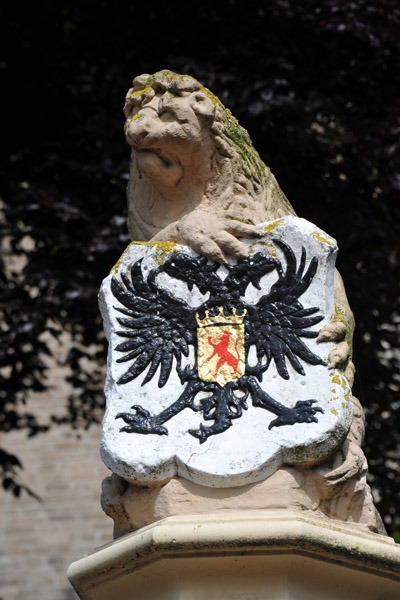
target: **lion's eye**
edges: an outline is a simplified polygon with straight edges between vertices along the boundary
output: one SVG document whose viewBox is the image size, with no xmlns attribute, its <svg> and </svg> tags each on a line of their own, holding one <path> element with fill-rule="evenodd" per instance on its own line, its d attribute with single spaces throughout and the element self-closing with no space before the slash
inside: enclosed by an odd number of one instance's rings
<svg viewBox="0 0 400 600">
<path fill-rule="evenodd" d="M 161 96 L 166 92 L 166 88 L 159 84 L 155 84 L 153 87 L 154 92 L 156 96 Z"/>
</svg>

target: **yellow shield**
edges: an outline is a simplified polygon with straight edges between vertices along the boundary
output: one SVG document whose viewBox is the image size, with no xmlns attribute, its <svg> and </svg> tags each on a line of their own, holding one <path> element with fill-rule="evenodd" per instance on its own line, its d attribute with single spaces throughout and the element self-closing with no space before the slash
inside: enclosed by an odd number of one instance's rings
<svg viewBox="0 0 400 600">
<path fill-rule="evenodd" d="M 198 327 L 197 331 L 198 347 L 198 372 L 201 380 L 209 382 L 215 382 L 222 386 L 226 385 L 228 382 L 240 379 L 245 373 L 245 356 L 244 333 L 244 324 L 226 324 L 210 325 L 203 327 Z"/>
</svg>

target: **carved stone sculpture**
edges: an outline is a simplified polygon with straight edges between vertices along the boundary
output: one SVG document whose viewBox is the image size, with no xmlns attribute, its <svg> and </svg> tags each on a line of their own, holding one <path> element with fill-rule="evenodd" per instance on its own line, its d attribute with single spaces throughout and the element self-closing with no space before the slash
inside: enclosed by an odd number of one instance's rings
<svg viewBox="0 0 400 600">
<path fill-rule="evenodd" d="M 261 508 L 290 508 L 345 521 L 380 532 L 384 531 L 366 483 L 366 461 L 361 449 L 364 427 L 362 407 L 350 394 L 354 371 L 350 354 L 354 322 L 339 273 L 333 274 L 335 241 L 312 225 L 298 218 L 269 169 L 264 165 L 245 130 L 213 94 L 192 77 L 165 71 L 135 78 L 125 100 L 126 136 L 132 150 L 128 196 L 128 227 L 135 244 L 129 248 L 103 285 L 101 303 L 110 347 L 107 385 L 108 406 L 103 428 L 103 458 L 115 474 L 103 482 L 103 509 L 114 519 L 117 536 L 169 515 Z M 247 401 L 274 414 L 264 424 L 252 423 Z M 301 397 L 301 377 L 317 389 Z M 290 392 L 279 392 L 286 378 L 298 385 Z M 250 431 L 254 432 L 254 457 L 251 448 Z M 167 438 L 174 420 L 177 430 Z"/>
</svg>

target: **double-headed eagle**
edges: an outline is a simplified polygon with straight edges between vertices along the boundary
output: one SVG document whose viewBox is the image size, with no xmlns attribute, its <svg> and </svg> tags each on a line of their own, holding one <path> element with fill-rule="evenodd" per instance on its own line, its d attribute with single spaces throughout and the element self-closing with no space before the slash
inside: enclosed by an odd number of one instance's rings
<svg viewBox="0 0 400 600">
<path fill-rule="evenodd" d="M 141 385 L 145 385 L 158 373 L 158 387 L 163 387 L 168 380 L 175 359 L 177 373 L 184 388 L 178 399 L 157 415 L 152 415 L 141 405 L 132 405 L 133 412 L 118 413 L 116 417 L 124 420 L 126 424 L 120 431 L 131 433 L 166 435 L 168 431 L 164 423 L 186 408 L 202 413 L 203 420 L 212 424 L 188 431 L 202 443 L 210 436 L 223 432 L 248 408 L 247 401 L 249 395 L 254 406 L 263 408 L 277 415 L 268 427 L 317 422 L 316 412 L 323 412 L 314 399 L 298 400 L 293 408 L 285 406 L 273 398 L 259 386 L 273 359 L 279 375 L 285 380 L 289 379 L 288 362 L 298 374 L 305 375 L 301 361 L 314 365 L 327 365 L 322 359 L 309 350 L 304 339 L 317 337 L 317 332 L 308 330 L 323 319 L 318 307 L 304 308 L 299 299 L 310 285 L 318 267 L 318 259 L 313 256 L 306 270 L 306 253 L 303 247 L 299 267 L 294 253 L 290 246 L 277 238 L 273 243 L 282 251 L 286 261 L 286 269 L 277 258 L 258 253 L 226 267 L 228 273 L 223 281 L 218 274 L 219 264 L 183 253 L 176 253 L 161 266 L 150 271 L 146 280 L 143 276 L 140 259 L 132 265 L 130 276 L 121 272 L 122 283 L 113 277 L 111 283 L 112 293 L 121 305 L 113 308 L 125 316 L 118 316 L 117 321 L 123 328 L 115 333 L 125 340 L 114 349 L 123 354 L 116 362 L 129 362 L 129 368 L 118 381 L 119 386 L 127 384 L 147 370 Z M 190 291 L 196 286 L 203 295 L 208 295 L 207 300 L 194 309 L 182 299 L 174 297 L 169 290 L 159 286 L 156 279 L 161 272 L 185 283 Z M 274 271 L 279 275 L 267 294 L 263 295 L 253 304 L 246 302 L 244 296 L 250 283 L 261 291 L 260 281 L 263 276 Z M 195 351 L 191 364 L 182 365 L 182 357 L 189 357 L 191 345 Z M 249 352 L 253 346 L 256 354 L 256 365 L 249 364 Z M 200 392 L 209 394 L 195 403 L 195 398 Z"/>
</svg>

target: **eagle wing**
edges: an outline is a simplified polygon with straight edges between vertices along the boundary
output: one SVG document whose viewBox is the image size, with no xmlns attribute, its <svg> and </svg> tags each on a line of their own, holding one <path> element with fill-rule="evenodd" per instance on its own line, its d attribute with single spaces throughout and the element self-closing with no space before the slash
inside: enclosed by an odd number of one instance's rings
<svg viewBox="0 0 400 600">
<path fill-rule="evenodd" d="M 142 384 L 143 385 L 152 379 L 158 369 L 160 369 L 158 386 L 163 387 L 169 378 L 174 356 L 180 368 L 182 356 L 189 356 L 189 345 L 195 343 L 194 334 L 195 330 L 194 317 L 194 310 L 189 307 L 187 303 L 174 297 L 168 290 L 158 287 L 155 281 L 155 271 L 151 271 L 146 281 L 143 277 L 140 258 L 131 268 L 130 277 L 121 272 L 121 282 L 114 276 L 111 282 L 111 290 L 114 296 L 122 306 L 114 306 L 116 310 L 124 316 L 117 317 L 118 323 L 124 327 L 115 333 L 126 340 L 116 346 L 115 350 L 124 354 L 116 361 L 120 363 L 133 361 L 124 375 L 118 380 L 118 384 L 124 384 L 133 380 L 149 367 Z"/>
<path fill-rule="evenodd" d="M 246 323 L 247 347 L 255 346 L 257 357 L 257 365 L 253 366 L 247 365 L 246 372 L 253 374 L 261 381 L 263 373 L 267 370 L 273 359 L 279 374 L 283 379 L 289 379 L 289 372 L 287 368 L 286 358 L 298 374 L 306 375 L 301 360 L 313 365 L 326 365 L 325 361 L 311 351 L 304 342 L 302 338 L 316 338 L 319 333 L 308 329 L 323 320 L 324 316 L 318 313 L 320 309 L 316 307 L 304 308 L 299 299 L 311 284 L 318 266 L 318 259 L 313 257 L 305 273 L 306 253 L 303 247 L 298 269 L 296 258 L 291 248 L 281 240 L 272 240 L 283 251 L 287 263 L 285 272 L 280 265 L 278 271 L 278 279 L 272 287 L 267 295 L 262 296 L 256 304 L 248 306 L 248 318 Z"/>
</svg>

